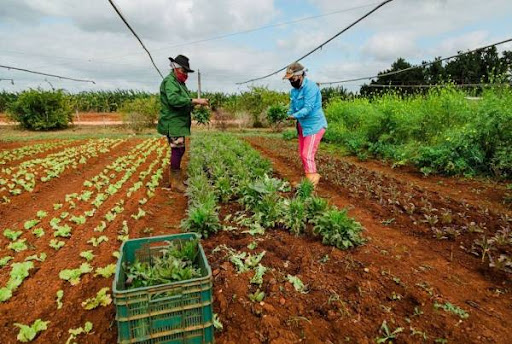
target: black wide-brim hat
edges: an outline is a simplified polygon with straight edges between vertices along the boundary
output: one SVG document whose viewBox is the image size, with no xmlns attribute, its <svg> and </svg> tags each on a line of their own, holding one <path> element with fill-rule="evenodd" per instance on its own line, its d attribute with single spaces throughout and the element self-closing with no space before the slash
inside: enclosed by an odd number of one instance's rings
<svg viewBox="0 0 512 344">
<path fill-rule="evenodd" d="M 175 58 L 169 57 L 169 60 L 174 63 L 178 64 L 180 67 L 184 68 L 187 72 L 192 73 L 195 71 L 191 69 L 190 70 L 189 60 L 186 56 L 182 55 L 179 55 Z"/>
</svg>

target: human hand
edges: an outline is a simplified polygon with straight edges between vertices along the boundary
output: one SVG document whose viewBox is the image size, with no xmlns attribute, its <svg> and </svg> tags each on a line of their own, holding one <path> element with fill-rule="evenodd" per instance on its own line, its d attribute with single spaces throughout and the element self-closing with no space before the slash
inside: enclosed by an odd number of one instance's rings
<svg viewBox="0 0 512 344">
<path fill-rule="evenodd" d="M 196 98 L 191 100 L 193 105 L 198 105 L 207 106 L 209 102 L 209 100 L 204 98 Z"/>
</svg>

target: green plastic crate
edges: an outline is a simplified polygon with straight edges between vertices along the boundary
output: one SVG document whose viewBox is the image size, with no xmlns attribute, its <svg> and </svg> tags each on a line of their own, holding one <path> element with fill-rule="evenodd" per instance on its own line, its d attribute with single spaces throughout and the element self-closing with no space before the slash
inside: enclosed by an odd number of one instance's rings
<svg viewBox="0 0 512 344">
<path fill-rule="evenodd" d="M 126 290 L 124 283 L 126 279 L 123 267 L 123 262 L 133 263 L 137 257 L 138 261 L 146 262 L 151 261 L 151 257 L 159 255 L 159 250 L 167 246 L 164 241 L 189 240 L 198 236 L 194 233 L 180 234 L 128 240 L 121 247 L 121 256 L 117 263 L 115 278 L 113 284 L 113 292 L 118 330 L 118 343 L 169 344 L 193 344 L 214 343 L 214 335 L 212 301 L 212 274 L 202 246 L 198 244 L 198 254 L 195 262 L 201 271 L 201 277 L 193 279 L 148 287 L 144 287 Z"/>
</svg>

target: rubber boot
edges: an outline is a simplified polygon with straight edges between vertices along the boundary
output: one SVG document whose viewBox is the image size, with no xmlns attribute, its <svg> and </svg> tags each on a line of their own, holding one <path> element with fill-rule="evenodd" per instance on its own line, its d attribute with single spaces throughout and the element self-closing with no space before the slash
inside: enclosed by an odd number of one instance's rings
<svg viewBox="0 0 512 344">
<path fill-rule="evenodd" d="M 313 185 L 315 187 L 317 186 L 321 177 L 320 174 L 316 173 L 306 173 L 306 177 Z"/>
<path fill-rule="evenodd" d="M 170 187 L 172 191 L 180 193 L 185 193 L 186 189 L 183 183 L 182 175 L 182 171 L 180 170 L 172 170 L 171 168 L 170 173 Z"/>
</svg>

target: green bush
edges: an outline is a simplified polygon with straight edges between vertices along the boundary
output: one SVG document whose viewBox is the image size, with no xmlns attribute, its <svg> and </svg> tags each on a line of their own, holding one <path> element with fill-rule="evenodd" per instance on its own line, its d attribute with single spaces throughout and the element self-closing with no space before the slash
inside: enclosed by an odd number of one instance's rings
<svg viewBox="0 0 512 344">
<path fill-rule="evenodd" d="M 160 108 L 160 104 L 159 100 L 155 95 L 148 98 L 142 98 L 126 101 L 119 109 L 123 116 L 123 120 L 134 132 L 139 133 L 145 128 L 154 127 L 157 119 Z"/>
<path fill-rule="evenodd" d="M 210 123 L 211 113 L 210 109 L 208 107 L 202 106 L 198 106 L 193 110 L 192 115 L 192 119 L 196 121 L 198 125 L 206 125 Z"/>
<path fill-rule="evenodd" d="M 62 129 L 67 127 L 72 118 L 72 111 L 70 105 L 69 96 L 61 90 L 53 91 L 46 91 L 39 89 L 30 89 L 19 94 L 17 100 L 10 104 L 8 110 L 8 117 L 13 120 L 20 123 L 23 128 L 31 130 L 41 130 Z"/>
<path fill-rule="evenodd" d="M 270 106 L 267 111 L 267 120 L 268 122 L 275 131 L 281 131 L 283 123 L 287 120 L 288 116 L 288 107 L 282 104 L 276 104 Z"/>
<path fill-rule="evenodd" d="M 287 130 L 283 131 L 282 136 L 284 140 L 290 140 L 298 138 L 298 134 L 296 129 L 289 129 L 291 130 Z"/>
<path fill-rule="evenodd" d="M 4 90 L 0 92 L 0 113 L 7 111 L 10 105 L 11 104 L 15 102 L 18 97 L 18 93 L 14 93 L 8 92 Z"/>
<path fill-rule="evenodd" d="M 325 141 L 345 146 L 350 153 L 364 159 L 368 157 L 375 157 L 393 160 L 399 164 L 412 163 L 426 174 L 432 173 L 465 175 L 488 174 L 504 177 L 512 176 L 512 87 L 499 87 L 491 88 L 483 92 L 480 100 L 468 100 L 466 93 L 449 85 L 429 90 L 426 94 L 407 97 L 391 93 L 376 97 L 370 100 L 361 98 L 345 101 L 338 99 L 332 100 L 326 108 L 326 115 L 330 126 L 324 137 Z"/>
</svg>

